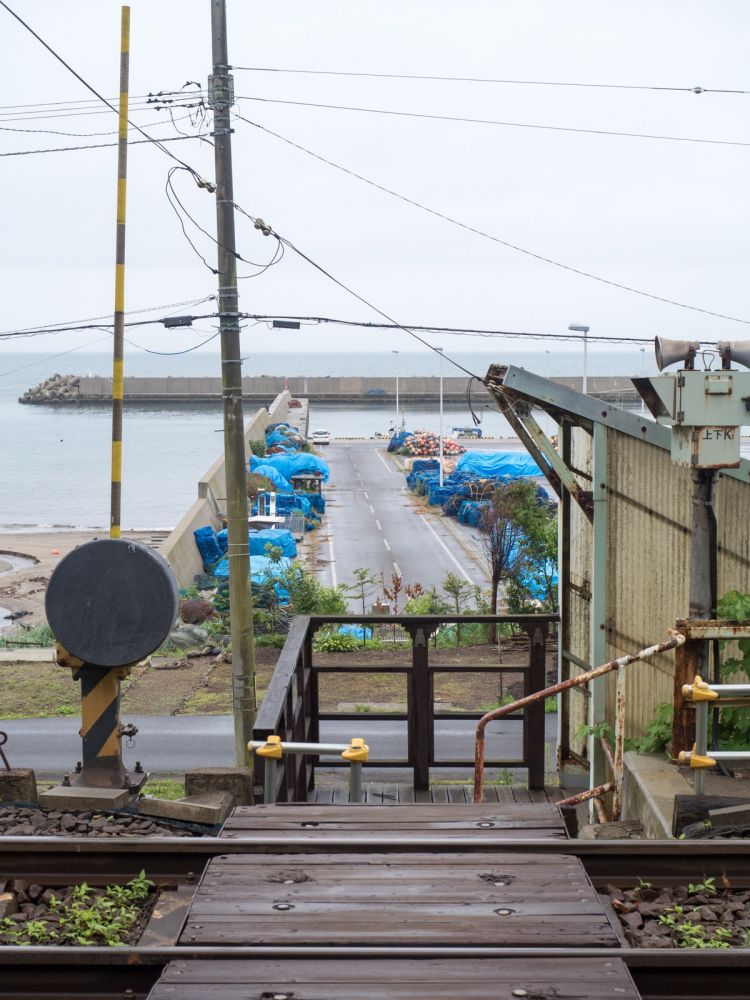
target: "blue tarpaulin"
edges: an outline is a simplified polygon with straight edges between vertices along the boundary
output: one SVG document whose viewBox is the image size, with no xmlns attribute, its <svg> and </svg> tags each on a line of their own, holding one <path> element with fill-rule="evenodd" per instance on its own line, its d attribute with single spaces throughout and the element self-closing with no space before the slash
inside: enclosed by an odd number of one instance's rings
<svg viewBox="0 0 750 1000">
<path fill-rule="evenodd" d="M 250 470 L 255 473 L 261 465 L 272 465 L 287 481 L 294 475 L 302 475 L 306 473 L 320 473 L 324 482 L 328 481 L 330 473 L 327 463 L 316 455 L 302 452 L 297 454 L 277 454 L 265 456 L 261 459 L 254 455 L 250 456 Z"/>
<path fill-rule="evenodd" d="M 340 634 L 349 635 L 361 640 L 366 639 L 371 639 L 373 634 L 373 630 L 359 625 L 340 625 L 337 630 Z"/>
<path fill-rule="evenodd" d="M 281 549 L 284 557 L 293 558 L 297 555 L 297 545 L 291 532 L 284 529 L 265 529 L 249 532 L 249 544 L 251 556 L 258 555 L 267 556 L 266 546 L 270 544 Z"/>
<path fill-rule="evenodd" d="M 456 473 L 470 474 L 482 478 L 509 476 L 514 478 L 534 476 L 541 476 L 542 473 L 538 466 L 528 454 L 522 451 L 504 452 L 479 452 L 470 450 L 460 457 L 456 465 Z"/>
<path fill-rule="evenodd" d="M 209 526 L 205 526 L 194 530 L 195 541 L 204 564 L 204 569 L 208 570 L 221 557 L 223 553 L 217 541 L 213 527 Z"/>
<path fill-rule="evenodd" d="M 266 463 L 264 457 L 263 463 L 251 468 L 253 473 L 264 477 L 270 481 L 280 493 L 293 493 L 293 488 L 289 482 L 274 464 Z M 265 456 L 270 460 L 273 456 Z"/>
</svg>

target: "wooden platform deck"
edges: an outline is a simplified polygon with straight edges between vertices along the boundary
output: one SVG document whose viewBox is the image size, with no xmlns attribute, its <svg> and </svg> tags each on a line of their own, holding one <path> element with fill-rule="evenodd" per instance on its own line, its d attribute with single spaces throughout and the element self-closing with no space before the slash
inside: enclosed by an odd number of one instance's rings
<svg viewBox="0 0 750 1000">
<path fill-rule="evenodd" d="M 473 787 L 469 784 L 432 784 L 427 791 L 416 791 L 411 784 L 394 783 L 366 782 L 363 786 L 366 804 L 473 803 Z M 487 784 L 484 790 L 484 801 L 488 803 L 510 804 L 553 803 L 564 797 L 559 786 L 548 786 L 544 789 L 531 789 L 518 785 L 499 785 Z M 319 804 L 342 804 L 348 802 L 348 789 L 343 781 L 337 784 L 322 785 L 310 791 L 309 802 Z"/>
<path fill-rule="evenodd" d="M 536 854 L 523 848 L 523 840 L 564 840 L 567 833 L 559 810 L 551 803 L 528 800 L 477 804 L 443 802 L 342 805 L 317 803 L 245 807 L 236 810 L 220 835 L 228 840 L 240 837 L 254 841 L 255 853 L 228 854 L 211 859 L 198 888 L 178 944 L 191 948 L 290 949 L 289 956 L 175 961 L 167 967 L 149 1000 L 231 999 L 284 997 L 288 1000 L 498 1000 L 571 998 L 577 1000 L 637 1000 L 638 994 L 623 963 L 615 956 L 621 942 L 578 858 L 559 854 Z M 470 957 L 471 948 L 538 948 L 602 948 L 602 958 L 524 960 Z M 405 959 L 404 952 L 424 948 L 466 950 L 445 960 L 418 955 Z M 330 957 L 298 953 L 299 949 L 337 949 Z"/>
<path fill-rule="evenodd" d="M 288 1000 L 516 1000 L 520 997 L 529 1000 L 639 1000 L 639 995 L 623 962 L 614 957 L 600 959 L 537 959 L 531 968 L 528 961 L 515 959 L 475 959 L 471 961 L 449 960 L 364 958 L 360 959 L 232 960 L 221 962 L 196 961 L 171 963 L 150 995 L 150 1000 L 200 1000 L 272 1000 L 279 997 Z"/>
</svg>

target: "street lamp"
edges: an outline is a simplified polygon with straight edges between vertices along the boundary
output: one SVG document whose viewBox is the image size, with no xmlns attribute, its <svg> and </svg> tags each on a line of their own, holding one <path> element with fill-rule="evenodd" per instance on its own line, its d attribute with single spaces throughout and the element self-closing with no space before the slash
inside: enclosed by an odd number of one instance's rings
<svg viewBox="0 0 750 1000">
<path fill-rule="evenodd" d="M 586 325 L 578 324 L 570 324 L 568 328 L 570 331 L 583 333 L 583 367 L 582 390 L 583 394 L 587 394 L 587 337 L 590 327 Z"/>
<path fill-rule="evenodd" d="M 392 350 L 392 352 L 396 357 L 396 424 L 395 422 L 396 433 L 399 429 L 399 384 L 398 361 L 399 350 Z"/>
<path fill-rule="evenodd" d="M 444 483 L 443 464 L 443 349 L 442 347 L 435 347 L 440 356 L 439 394 L 439 485 L 441 489 Z"/>
</svg>

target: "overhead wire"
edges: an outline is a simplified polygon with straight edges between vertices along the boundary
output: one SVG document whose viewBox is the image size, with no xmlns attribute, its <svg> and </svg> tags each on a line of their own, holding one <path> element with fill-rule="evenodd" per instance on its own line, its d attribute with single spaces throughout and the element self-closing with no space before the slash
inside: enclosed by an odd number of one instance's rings
<svg viewBox="0 0 750 1000">
<path fill-rule="evenodd" d="M 69 354 L 86 348 L 110 339 L 112 331 L 108 331 L 107 336 L 96 339 L 85 344 L 79 345 L 51 355 L 42 355 L 39 359 L 16 367 L 12 369 L 0 372 L 0 377 L 10 375 L 27 368 L 36 366 Z"/>
<path fill-rule="evenodd" d="M 101 137 L 118 134 L 118 129 L 93 132 L 73 132 L 60 130 L 40 128 L 35 128 L 31 129 L 14 127 L 0 124 L 0 131 L 7 132 L 29 134 L 46 134 L 86 138 Z M 166 109 L 170 115 L 171 122 L 176 127 L 175 122 L 189 120 L 193 120 L 191 115 L 186 115 L 176 119 L 173 118 L 172 113 L 173 109 Z M 163 123 L 163 119 L 152 122 L 144 123 L 143 127 L 148 128 L 157 126 L 161 127 Z"/>
<path fill-rule="evenodd" d="M 445 121 L 523 129 L 643 139 L 675 142 L 744 147 L 750 146 L 750 142 L 730 140 L 656 134 L 601 129 L 583 128 L 522 122 L 517 122 L 387 109 L 269 98 L 253 96 L 243 96 L 238 99 L 268 104 L 276 104 L 363 113 L 379 115 L 438 121 Z"/>
<path fill-rule="evenodd" d="M 231 66 L 233 70 L 240 71 L 308 75 L 425 81 L 457 82 L 528 86 L 617 90 L 672 92 L 680 92 L 697 94 L 708 93 L 747 95 L 750 90 L 722 88 L 706 88 L 699 86 L 676 86 L 625 84 L 573 81 L 550 81 L 500 78 L 392 73 L 306 69 L 278 67 Z"/>
<path fill-rule="evenodd" d="M 236 113 L 235 117 L 319 161 L 426 213 L 513 251 L 565 271 L 635 295 L 701 314 L 750 326 L 750 319 L 738 317 L 686 303 L 640 289 L 573 266 L 510 242 L 426 205 L 368 178 L 357 172 L 325 157 L 265 126 Z"/>
<path fill-rule="evenodd" d="M 61 147 L 49 147 L 26 150 L 18 150 L 0 153 L 0 157 L 17 157 L 53 153 L 108 148 L 118 146 L 117 142 L 89 144 Z M 184 141 L 190 139 L 204 139 L 202 135 L 180 135 L 165 137 L 158 139 L 159 143 L 179 141 Z M 128 140 L 128 147 L 155 141 L 152 139 L 139 139 L 135 140 Z"/>
<path fill-rule="evenodd" d="M 483 379 L 444 353 L 411 329 L 399 323 L 389 315 L 335 276 L 325 268 L 306 254 L 288 239 L 282 236 L 260 219 L 253 216 L 235 203 L 235 208 L 253 222 L 254 226 L 262 231 L 265 236 L 272 236 L 343 290 L 370 308 L 396 327 L 411 336 L 439 356 L 444 356 L 446 360 L 471 378 L 483 382 Z"/>
<path fill-rule="evenodd" d="M 82 324 L 92 324 L 91 328 L 103 329 L 103 324 L 96 322 L 100 320 L 107 320 L 111 317 L 112 313 L 102 315 L 48 324 L 39 324 L 29 327 L 0 331 L 0 337 L 9 337 L 30 334 L 39 335 L 50 332 L 62 332 L 83 329 Z M 185 306 L 197 306 L 207 302 L 216 300 L 216 295 L 211 294 L 203 297 L 126 311 L 125 316 L 139 315 L 150 312 L 164 312 L 179 309 Z M 162 322 L 160 319 L 153 322 Z"/>
<path fill-rule="evenodd" d="M 26 22 L 4 0 L 0 0 L 0 6 L 4 9 L 17 21 L 58 61 L 84 86 L 96 97 L 114 112 L 118 114 L 118 108 L 104 97 L 89 83 Z M 144 137 L 172 159 L 179 163 L 198 179 L 199 176 L 195 170 L 165 147 L 160 141 L 151 137 L 139 126 L 128 119 L 129 124 L 141 132 Z"/>
<path fill-rule="evenodd" d="M 87 99 L 83 98 L 66 101 L 54 101 L 7 105 L 0 105 L 0 114 L 6 111 L 11 111 L 15 109 L 36 108 L 48 108 L 84 105 L 94 105 L 100 102 L 101 97 Z M 138 102 L 149 100 L 157 100 L 164 97 L 176 95 L 195 96 L 199 93 L 204 93 L 203 88 L 184 94 L 184 89 L 174 91 L 160 91 L 155 93 L 151 92 L 139 95 L 131 95 L 132 100 Z M 113 102 L 119 99 L 117 95 L 106 100 Z"/>
</svg>

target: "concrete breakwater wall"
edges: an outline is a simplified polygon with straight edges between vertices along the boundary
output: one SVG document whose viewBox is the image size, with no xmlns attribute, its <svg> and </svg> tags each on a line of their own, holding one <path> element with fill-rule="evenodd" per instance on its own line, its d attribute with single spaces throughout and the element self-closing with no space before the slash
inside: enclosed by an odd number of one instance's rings
<svg viewBox="0 0 750 1000">
<path fill-rule="evenodd" d="M 250 402 L 268 403 L 287 388 L 292 396 L 323 402 L 392 403 L 396 396 L 396 377 L 291 376 L 248 376 L 243 379 L 243 397 Z M 221 379 L 209 377 L 166 377 L 162 378 L 126 377 L 124 381 L 125 400 L 131 404 L 170 403 L 221 403 Z M 52 392 L 35 387 L 20 397 L 20 402 L 38 404 L 108 403 L 111 399 L 111 377 L 66 377 L 65 393 Z M 588 394 L 613 402 L 628 402 L 638 399 L 629 377 L 597 377 L 588 378 Z M 435 402 L 439 399 L 440 381 L 438 377 L 409 376 L 398 379 L 399 398 L 405 402 Z M 444 400 L 452 402 L 465 400 L 467 377 L 448 376 L 443 379 Z M 556 383 L 581 391 L 581 377 L 551 378 Z"/>
<path fill-rule="evenodd" d="M 226 480 L 225 461 L 223 452 L 197 483 L 197 496 L 183 517 L 159 548 L 160 553 L 167 559 L 181 588 L 191 586 L 197 573 L 203 572 L 203 565 L 192 533 L 196 528 L 210 524 L 217 530 L 222 527 L 222 516 L 226 510 Z M 246 461 L 250 459 L 250 440 L 263 440 L 268 424 L 290 420 L 290 412 L 297 426 L 302 421 L 302 432 L 306 432 L 306 406 L 290 410 L 291 393 L 282 391 L 267 408 L 260 408 L 245 422 Z"/>
</svg>

